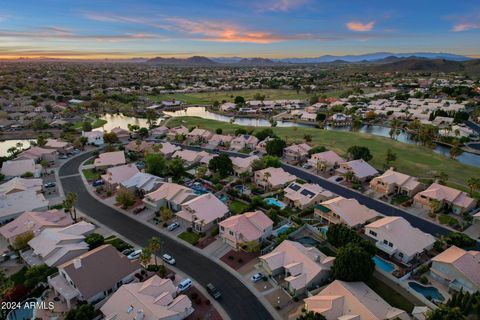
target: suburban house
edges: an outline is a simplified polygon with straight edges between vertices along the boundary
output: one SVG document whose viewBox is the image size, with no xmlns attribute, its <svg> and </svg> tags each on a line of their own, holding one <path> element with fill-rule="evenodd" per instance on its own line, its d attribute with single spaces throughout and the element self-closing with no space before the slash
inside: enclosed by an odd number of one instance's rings
<svg viewBox="0 0 480 320">
<path fill-rule="evenodd" d="M 181 223 L 187 227 L 191 227 L 196 232 L 205 232 L 209 230 L 219 221 L 226 217 L 229 212 L 228 207 L 214 195 L 210 193 L 207 193 L 183 203 L 180 211 L 176 213 L 176 217 L 180 219 Z"/>
<path fill-rule="evenodd" d="M 309 184 L 311 183 L 300 184 L 295 182 L 291 182 L 284 190 L 284 201 L 289 205 L 296 208 L 302 209 L 302 210 L 313 206 L 325 200 L 332 198 L 334 195 L 329 191 L 324 189 L 317 184 Z"/>
<path fill-rule="evenodd" d="M 186 127 L 182 126 L 178 126 L 170 129 L 167 135 L 168 139 L 172 140 L 176 140 L 177 136 L 178 136 L 182 135 L 186 137 L 189 132 L 189 131 Z"/>
<path fill-rule="evenodd" d="M 220 105 L 219 109 L 224 112 L 226 112 L 231 111 L 236 109 L 236 104 L 231 102 L 226 102 L 221 105 Z"/>
<path fill-rule="evenodd" d="M 150 130 L 150 136 L 154 137 L 155 138 L 160 137 L 158 138 L 164 137 L 168 134 L 169 130 L 169 128 L 165 126 L 160 126 L 155 128 L 154 128 Z"/>
<path fill-rule="evenodd" d="M 204 157 L 209 157 L 210 154 L 204 151 L 199 152 L 197 151 L 189 150 L 183 149 L 185 150 L 179 150 L 175 152 L 172 156 L 172 158 L 178 157 L 179 158 L 183 161 L 186 166 L 190 166 L 198 163 L 201 162 Z"/>
<path fill-rule="evenodd" d="M 138 172 L 126 180 L 119 183 L 124 187 L 131 191 L 136 192 L 143 195 L 144 194 L 149 193 L 155 190 L 163 183 L 163 179 L 157 176 L 147 173 L 142 172 Z"/>
<path fill-rule="evenodd" d="M 283 151 L 283 155 L 286 161 L 290 163 L 301 163 L 307 159 L 309 155 L 309 151 L 311 148 L 308 144 L 304 143 L 300 144 L 294 144 L 286 147 Z"/>
<path fill-rule="evenodd" d="M 132 177 L 138 173 L 139 171 L 135 164 L 131 163 L 119 166 L 111 167 L 107 169 L 106 174 L 101 175 L 102 180 L 105 181 L 105 186 L 112 189 L 117 187 L 118 185 Z"/>
<path fill-rule="evenodd" d="M 171 142 L 163 142 L 161 143 L 160 144 L 160 148 L 159 152 L 167 159 L 171 158 L 174 153 L 179 150 L 181 150 L 181 148 L 180 147 L 170 143 Z"/>
<path fill-rule="evenodd" d="M 230 146 L 231 141 L 235 138 L 231 135 L 215 134 L 207 141 L 207 145 L 204 147 L 211 149 L 219 147 L 225 147 Z"/>
<path fill-rule="evenodd" d="M 423 252 L 432 248 L 435 241 L 435 239 L 432 235 L 422 232 L 420 229 L 412 227 L 408 221 L 401 217 L 390 216 L 380 219 L 365 226 L 365 234 L 373 240 L 375 241 L 376 247 L 390 256 L 406 264 L 419 256 Z"/>
<path fill-rule="evenodd" d="M 306 310 L 321 314 L 327 319 L 378 320 L 409 320 L 410 316 L 403 310 L 392 307 L 375 292 L 362 282 L 348 282 L 336 280 L 315 295 L 304 299 Z"/>
<path fill-rule="evenodd" d="M 150 193 L 146 194 L 143 200 L 144 204 L 149 208 L 157 212 L 161 207 L 165 207 L 169 208 L 173 211 L 179 211 L 181 208 L 181 204 L 190 200 L 197 196 L 192 189 L 178 184 L 165 182 L 158 189 Z"/>
<path fill-rule="evenodd" d="M 262 241 L 270 236 L 272 232 L 273 222 L 268 216 L 261 211 L 248 212 L 238 215 L 232 216 L 224 220 L 219 223 L 219 234 L 223 241 L 235 249 L 241 249 L 243 245 L 254 243 L 260 245 Z"/>
<path fill-rule="evenodd" d="M 119 252 L 112 245 L 102 245 L 73 259 L 58 266 L 58 274 L 49 277 L 48 280 L 49 285 L 60 298 L 66 302 L 69 309 L 73 301 L 85 301 L 94 305 L 101 301 L 113 293 L 124 284 L 130 283 L 136 280 L 134 275 L 140 272 L 142 268 L 139 262 L 130 260 Z"/>
<path fill-rule="evenodd" d="M 414 177 L 401 173 L 397 172 L 392 169 L 390 169 L 380 176 L 373 178 L 370 182 L 370 188 L 375 191 L 385 195 L 398 194 L 407 196 L 412 197 L 422 189 L 422 184 Z"/>
<path fill-rule="evenodd" d="M 378 171 L 368 163 L 362 159 L 354 160 L 347 162 L 341 163 L 339 168 L 336 169 L 336 172 L 341 175 L 345 174 L 345 172 L 349 171 L 353 172 L 354 177 L 358 180 L 364 182 L 377 175 L 378 175 Z"/>
<path fill-rule="evenodd" d="M 125 164 L 126 162 L 124 151 L 114 151 L 112 152 L 107 152 L 99 154 L 98 158 L 94 159 L 94 164 L 95 168 L 100 169 L 102 169 L 114 166 Z"/>
<path fill-rule="evenodd" d="M 22 160 L 31 159 L 36 162 L 45 161 L 49 162 L 50 163 L 55 163 L 55 162 L 58 158 L 58 152 L 54 149 L 50 149 L 39 147 L 32 147 L 20 153 L 16 158 L 16 160 Z"/>
<path fill-rule="evenodd" d="M 114 133 L 121 142 L 125 142 L 129 140 L 130 138 L 130 131 L 123 129 L 119 127 L 114 127 L 116 128 L 111 129 L 111 133 Z"/>
<path fill-rule="evenodd" d="M 316 285 L 320 285 L 326 281 L 330 275 L 332 266 L 335 259 L 324 254 L 315 247 L 305 247 L 301 243 L 285 240 L 271 252 L 259 257 L 262 267 L 267 275 L 271 277 L 284 276 L 285 283 L 281 285 L 292 295 L 303 293 L 308 288 Z"/>
<path fill-rule="evenodd" d="M 456 291 L 460 291 L 474 293 L 480 291 L 480 274 L 479 270 L 480 264 L 480 251 L 467 251 L 452 245 L 451 247 L 431 259 L 432 264 L 430 268 L 430 273 L 432 277 L 446 286 L 450 289 Z"/>
<path fill-rule="evenodd" d="M 125 150 L 129 152 L 136 153 L 143 153 L 152 149 L 153 143 L 150 143 L 143 140 L 132 140 L 125 146 Z"/>
<path fill-rule="evenodd" d="M 193 144 L 201 143 L 205 143 L 209 141 L 209 140 L 213 135 L 213 133 L 207 130 L 198 128 L 196 128 L 189 132 L 187 134 L 187 142 Z"/>
<path fill-rule="evenodd" d="M 87 139 L 87 144 L 93 145 L 100 146 L 104 144 L 103 135 L 104 133 L 101 131 L 90 131 L 88 132 L 82 131 L 82 137 L 86 137 Z"/>
<path fill-rule="evenodd" d="M 341 163 L 345 163 L 346 161 L 333 151 L 326 151 L 318 153 L 312 154 L 308 162 L 313 167 L 317 169 L 326 171 L 328 169 L 337 168 Z"/>
<path fill-rule="evenodd" d="M 51 210 L 42 212 L 32 211 L 28 211 L 21 214 L 18 218 L 7 224 L 0 227 L 0 233 L 13 247 L 18 236 L 30 234 L 34 236 L 38 235 L 42 231 L 47 228 L 59 228 L 71 225 L 73 221 L 69 215 L 62 210 Z"/>
<path fill-rule="evenodd" d="M 259 142 L 255 148 L 255 150 L 262 154 L 265 154 L 266 152 L 266 146 L 269 141 L 273 140 L 273 138 L 268 137 L 263 140 Z"/>
<path fill-rule="evenodd" d="M 10 160 L 3 162 L 1 170 L 1 174 L 3 174 L 6 178 L 13 177 L 19 177 L 27 173 L 31 173 L 35 177 L 40 177 L 42 168 L 39 164 L 38 166 L 33 159 L 26 159 L 24 160 Z"/>
<path fill-rule="evenodd" d="M 73 152 L 73 146 L 68 142 L 56 139 L 48 138 L 46 143 L 43 148 L 47 148 L 56 150 L 58 153 L 63 154 L 68 154 Z"/>
<path fill-rule="evenodd" d="M 300 119 L 303 121 L 312 122 L 316 122 L 317 120 L 317 114 L 315 113 L 306 112 L 302 112 Z"/>
<path fill-rule="evenodd" d="M 125 320 L 139 319 L 146 320 L 180 320 L 184 319 L 194 312 L 191 300 L 185 295 L 181 294 L 177 294 L 177 289 L 171 279 L 163 279 L 155 275 L 141 283 L 134 282 L 122 285 L 105 303 L 100 309 L 106 319 Z"/>
<path fill-rule="evenodd" d="M 414 198 L 414 203 L 421 206 L 426 207 L 430 207 L 432 200 L 438 201 L 443 205 L 444 209 L 450 210 L 456 214 L 461 214 L 465 212 L 468 212 L 475 208 L 477 204 L 476 200 L 468 196 L 468 194 L 462 191 L 436 183 L 432 183 L 427 189 L 416 194 Z"/>
<path fill-rule="evenodd" d="M 0 195 L 7 195 L 12 194 L 18 192 L 27 191 L 31 190 L 40 193 L 42 190 L 42 179 L 28 179 L 17 177 L 15 177 L 0 185 Z"/>
<path fill-rule="evenodd" d="M 318 218 L 323 222 L 330 224 L 345 224 L 352 228 L 359 227 L 373 220 L 380 215 L 378 212 L 360 204 L 356 199 L 349 199 L 339 196 L 323 202 L 315 206 L 314 216 Z"/>
<path fill-rule="evenodd" d="M 260 158 L 258 156 L 252 155 L 254 156 L 244 157 L 230 157 L 231 160 L 233 165 L 234 174 L 235 176 L 239 176 L 243 173 L 247 173 L 251 174 L 252 172 L 252 166 L 251 168 L 252 162 Z"/>
<path fill-rule="evenodd" d="M 48 209 L 49 202 L 42 193 L 40 193 L 34 189 L 30 189 L 25 191 L 18 191 L 12 192 L 5 194 L 0 194 L 0 222 L 2 222 L 13 219 L 17 217 L 21 214 L 26 211 L 44 211 Z"/>
<path fill-rule="evenodd" d="M 297 179 L 297 177 L 291 174 L 286 172 L 281 168 L 270 167 L 260 170 L 259 170 L 254 173 L 254 182 L 256 185 L 265 189 L 278 189 L 283 187 Z"/>
<path fill-rule="evenodd" d="M 83 221 L 61 228 L 46 228 L 31 240 L 28 243 L 32 250 L 21 252 L 22 258 L 30 265 L 36 265 L 44 263 L 50 266 L 57 266 L 88 251 L 88 245 L 84 240 L 86 235 L 90 234 L 96 227 L 92 224 Z"/>
<path fill-rule="evenodd" d="M 252 135 L 242 134 L 243 135 L 239 135 L 232 140 L 230 144 L 230 148 L 234 150 L 238 150 L 247 149 L 254 150 L 259 142 L 257 137 L 256 139 L 256 137 Z"/>
</svg>

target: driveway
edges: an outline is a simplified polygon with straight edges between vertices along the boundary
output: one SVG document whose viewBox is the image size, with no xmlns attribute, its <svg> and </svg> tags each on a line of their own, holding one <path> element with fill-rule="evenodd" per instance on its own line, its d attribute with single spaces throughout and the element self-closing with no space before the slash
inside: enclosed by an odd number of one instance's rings
<svg viewBox="0 0 480 320">
<path fill-rule="evenodd" d="M 79 164 L 88 158 L 93 154 L 88 153 L 77 156 L 63 165 L 59 172 L 60 179 L 65 193 L 74 192 L 78 195 L 77 207 L 84 213 L 115 231 L 131 241 L 145 247 L 151 237 L 160 237 L 164 242 L 164 252 L 170 252 L 175 258 L 179 269 L 192 277 L 203 286 L 211 281 L 222 293 L 222 299 L 220 303 L 231 319 L 249 320 L 254 319 L 273 319 L 272 316 L 254 294 L 232 274 L 214 262 L 181 243 L 164 236 L 153 229 L 123 214 L 99 201 L 88 193 L 78 172 Z"/>
</svg>

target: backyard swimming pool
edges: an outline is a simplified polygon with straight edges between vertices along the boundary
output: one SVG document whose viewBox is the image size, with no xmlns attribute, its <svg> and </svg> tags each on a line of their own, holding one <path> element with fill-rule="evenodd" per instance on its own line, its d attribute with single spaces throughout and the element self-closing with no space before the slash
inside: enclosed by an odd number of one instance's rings
<svg viewBox="0 0 480 320">
<path fill-rule="evenodd" d="M 392 263 L 386 261 L 376 256 L 375 255 L 372 259 L 377 267 L 384 271 L 388 273 L 390 273 L 395 269 L 395 265 Z"/>
<path fill-rule="evenodd" d="M 320 243 L 319 242 L 311 237 L 307 236 L 303 237 L 300 238 L 294 240 L 304 245 L 305 246 L 315 246 Z"/>
<path fill-rule="evenodd" d="M 409 282 L 409 286 L 413 289 L 427 298 L 431 298 L 433 300 L 440 301 L 444 301 L 445 299 L 443 295 L 438 291 L 438 289 L 432 286 L 424 286 L 416 282 L 411 281 L 413 282 Z"/>
<path fill-rule="evenodd" d="M 321 233 L 326 236 L 328 231 L 328 228 L 330 227 L 326 226 L 322 226 L 318 228 Z"/>
<path fill-rule="evenodd" d="M 280 235 L 286 232 L 291 226 L 290 224 L 286 224 L 282 226 L 272 232 L 274 235 L 278 237 Z"/>
<path fill-rule="evenodd" d="M 287 206 L 284 203 L 274 198 L 266 198 L 265 201 L 268 205 L 272 205 L 277 207 L 281 209 L 283 209 Z"/>
<path fill-rule="evenodd" d="M 29 302 L 40 302 L 40 299 L 29 299 L 23 302 L 22 303 L 22 308 L 16 309 L 9 312 L 6 318 L 8 320 L 28 320 L 35 319 L 35 308 L 33 307 L 30 308 L 28 305 Z"/>
</svg>

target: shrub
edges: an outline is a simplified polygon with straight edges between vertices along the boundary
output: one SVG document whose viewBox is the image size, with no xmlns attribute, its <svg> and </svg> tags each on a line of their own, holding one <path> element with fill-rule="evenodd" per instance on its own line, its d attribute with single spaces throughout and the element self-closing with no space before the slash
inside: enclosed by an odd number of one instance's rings
<svg viewBox="0 0 480 320">
<path fill-rule="evenodd" d="M 187 230 L 187 232 L 192 232 L 193 228 L 192 230 L 192 227 L 188 227 Z"/>
<path fill-rule="evenodd" d="M 426 276 L 422 276 L 420 279 L 420 283 L 423 283 L 421 284 L 426 285 L 428 282 L 428 280 Z"/>
</svg>

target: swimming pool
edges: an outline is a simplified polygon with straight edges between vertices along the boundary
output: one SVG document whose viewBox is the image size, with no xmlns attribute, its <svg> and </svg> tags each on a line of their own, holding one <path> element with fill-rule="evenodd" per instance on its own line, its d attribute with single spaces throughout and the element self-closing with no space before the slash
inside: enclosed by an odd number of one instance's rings
<svg viewBox="0 0 480 320">
<path fill-rule="evenodd" d="M 284 203 L 274 198 L 266 198 L 265 201 L 268 205 L 272 205 L 277 207 L 281 209 L 283 209 L 287 206 Z"/>
<path fill-rule="evenodd" d="M 320 243 L 319 242 L 313 238 L 308 236 L 307 236 L 296 239 L 295 241 L 300 243 L 304 245 L 305 246 L 315 246 Z"/>
<path fill-rule="evenodd" d="M 444 301 L 445 299 L 442 294 L 438 291 L 438 289 L 432 286 L 424 286 L 416 282 L 413 282 L 413 281 L 408 283 L 410 287 L 427 298 L 428 299 L 439 301 Z"/>
<path fill-rule="evenodd" d="M 372 259 L 377 267 L 384 271 L 388 273 L 390 273 L 395 269 L 395 265 L 392 263 L 386 261 L 376 256 L 375 255 Z"/>
<path fill-rule="evenodd" d="M 220 200 L 225 203 L 228 201 L 228 196 L 224 195 L 226 194 L 222 194 L 218 197 L 219 199 Z"/>
<path fill-rule="evenodd" d="M 330 227 L 326 226 L 322 226 L 318 228 L 321 233 L 326 236 L 328 231 L 328 228 Z"/>
<path fill-rule="evenodd" d="M 235 185 L 233 188 L 237 190 L 241 193 L 244 193 L 245 189 L 246 189 L 244 185 Z"/>
<path fill-rule="evenodd" d="M 8 320 L 28 320 L 35 319 L 35 308 L 28 305 L 29 302 L 36 302 L 41 300 L 39 299 L 29 299 L 23 302 L 22 303 L 22 307 L 18 309 L 13 310 L 9 312 L 6 318 Z"/>
<path fill-rule="evenodd" d="M 273 231 L 273 234 L 278 237 L 280 235 L 286 232 L 291 226 L 290 224 L 286 224 Z"/>
</svg>

